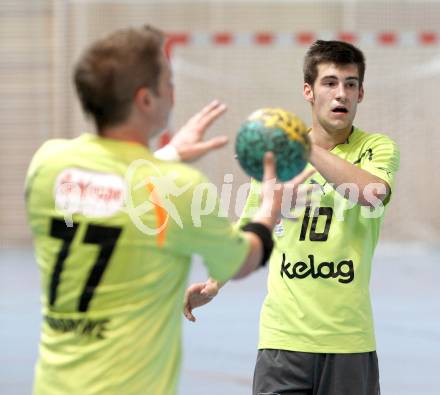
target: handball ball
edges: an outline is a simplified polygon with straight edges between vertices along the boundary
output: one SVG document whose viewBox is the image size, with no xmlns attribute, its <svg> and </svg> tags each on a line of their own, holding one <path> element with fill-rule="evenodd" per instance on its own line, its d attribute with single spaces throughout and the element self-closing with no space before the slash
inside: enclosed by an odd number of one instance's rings
<svg viewBox="0 0 440 395">
<path fill-rule="evenodd" d="M 245 172 L 250 176 L 262 182 L 263 177 L 263 159 L 266 152 L 270 151 L 274 153 L 276 162 L 276 171 L 278 180 L 282 182 L 290 180 L 302 171 L 307 164 L 310 151 L 310 144 L 307 133 L 309 132 L 303 121 L 294 114 L 281 109 L 263 108 L 252 113 L 241 126 L 236 137 L 235 145 L 235 149 L 238 161 Z"/>
</svg>

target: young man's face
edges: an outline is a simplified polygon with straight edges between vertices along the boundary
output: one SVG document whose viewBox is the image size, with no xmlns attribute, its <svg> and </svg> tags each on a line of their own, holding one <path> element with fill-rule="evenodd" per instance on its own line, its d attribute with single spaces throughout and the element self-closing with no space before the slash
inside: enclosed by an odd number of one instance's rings
<svg viewBox="0 0 440 395">
<path fill-rule="evenodd" d="M 325 130 L 332 133 L 337 132 L 346 132 L 351 129 L 354 118 L 356 114 L 357 104 L 361 102 L 364 92 L 359 80 L 359 74 L 357 65 L 353 64 L 341 66 L 330 63 L 323 63 L 318 65 L 318 75 L 312 87 L 306 83 L 304 85 L 304 96 L 312 105 L 313 120 L 318 122 Z"/>
</svg>

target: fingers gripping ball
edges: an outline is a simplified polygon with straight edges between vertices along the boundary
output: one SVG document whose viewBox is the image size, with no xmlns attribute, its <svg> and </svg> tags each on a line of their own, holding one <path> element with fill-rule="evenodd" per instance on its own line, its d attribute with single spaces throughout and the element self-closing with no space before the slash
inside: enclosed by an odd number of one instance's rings
<svg viewBox="0 0 440 395">
<path fill-rule="evenodd" d="M 304 169 L 307 163 L 310 152 L 310 143 L 307 134 L 307 128 L 303 121 L 293 114 L 281 109 L 264 108 L 253 112 L 241 126 L 236 137 L 235 148 L 238 161 L 245 172 L 250 176 L 260 181 L 263 179 L 263 160 L 264 154 L 268 151 L 272 151 L 276 159 L 276 164 L 277 178 L 283 182 L 290 180 Z"/>
</svg>

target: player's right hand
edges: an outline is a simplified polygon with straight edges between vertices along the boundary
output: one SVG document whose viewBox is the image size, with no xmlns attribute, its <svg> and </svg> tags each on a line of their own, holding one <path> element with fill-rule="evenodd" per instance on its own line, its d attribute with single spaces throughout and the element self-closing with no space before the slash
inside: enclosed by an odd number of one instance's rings
<svg viewBox="0 0 440 395">
<path fill-rule="evenodd" d="M 276 161 L 272 152 L 267 152 L 264 157 L 264 174 L 261 186 L 261 203 L 259 212 L 253 219 L 264 224 L 272 229 L 281 214 L 282 204 L 286 203 L 289 205 L 288 209 L 294 207 L 299 186 L 305 182 L 315 171 L 314 169 L 309 169 L 303 171 L 292 179 L 282 184 L 276 177 Z M 284 202 L 285 198 L 289 201 Z"/>
</svg>

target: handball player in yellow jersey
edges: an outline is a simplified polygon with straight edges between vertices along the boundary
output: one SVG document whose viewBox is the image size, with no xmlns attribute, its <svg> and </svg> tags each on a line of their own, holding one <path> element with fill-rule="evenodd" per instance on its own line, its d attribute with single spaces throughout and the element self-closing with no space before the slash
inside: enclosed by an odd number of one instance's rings
<svg viewBox="0 0 440 395">
<path fill-rule="evenodd" d="M 34 395 L 172 395 L 176 393 L 181 357 L 181 309 L 192 253 L 201 255 L 211 277 L 221 282 L 245 276 L 266 262 L 273 250 L 272 231 L 279 214 L 283 188 L 294 188 L 294 183 L 274 188 L 274 157 L 266 154 L 262 204 L 248 224 L 238 231 L 216 210 L 206 215 L 195 206 L 207 180 L 202 173 L 176 160 L 190 160 L 226 143 L 223 137 L 203 141 L 204 132 L 215 119 L 225 111 L 225 106 L 215 101 L 193 117 L 174 137 L 169 145 L 153 155 L 149 147 L 149 140 L 166 127 L 173 102 L 173 89 L 171 71 L 163 49 L 164 35 L 154 27 L 143 28 L 119 30 L 92 44 L 80 58 L 74 72 L 75 86 L 84 111 L 95 122 L 97 134 L 84 134 L 74 139 L 57 139 L 46 142 L 34 155 L 26 178 L 26 204 L 41 277 L 43 322 L 34 386 Z M 301 182 L 306 176 L 299 176 L 296 181 Z M 220 204 L 215 196 L 216 208 Z"/>
<path fill-rule="evenodd" d="M 380 393 L 378 364 L 369 289 L 372 258 L 377 243 L 385 209 L 391 197 L 395 175 L 399 166 L 399 152 L 395 143 L 385 135 L 376 133 L 370 134 L 353 125 L 358 105 L 364 97 L 364 83 L 365 62 L 363 53 L 350 43 L 318 40 L 309 48 L 304 61 L 304 98 L 311 104 L 312 126 L 309 134 L 312 144 L 309 168 L 314 168 L 317 172 L 307 180 L 308 188 L 305 208 L 297 207 L 293 213 L 284 213 L 274 232 L 275 246 L 269 265 L 268 292 L 261 311 L 258 355 L 255 369 L 253 394 L 324 395 L 376 395 Z M 192 309 L 209 301 L 200 295 L 201 284 L 195 284 L 188 288 L 186 296 L 185 316 L 194 321 Z M 250 220 L 249 213 L 258 202 L 257 188 L 252 188 L 240 221 L 240 226 Z M 207 297 L 216 295 L 219 288 L 211 285 Z"/>
</svg>

